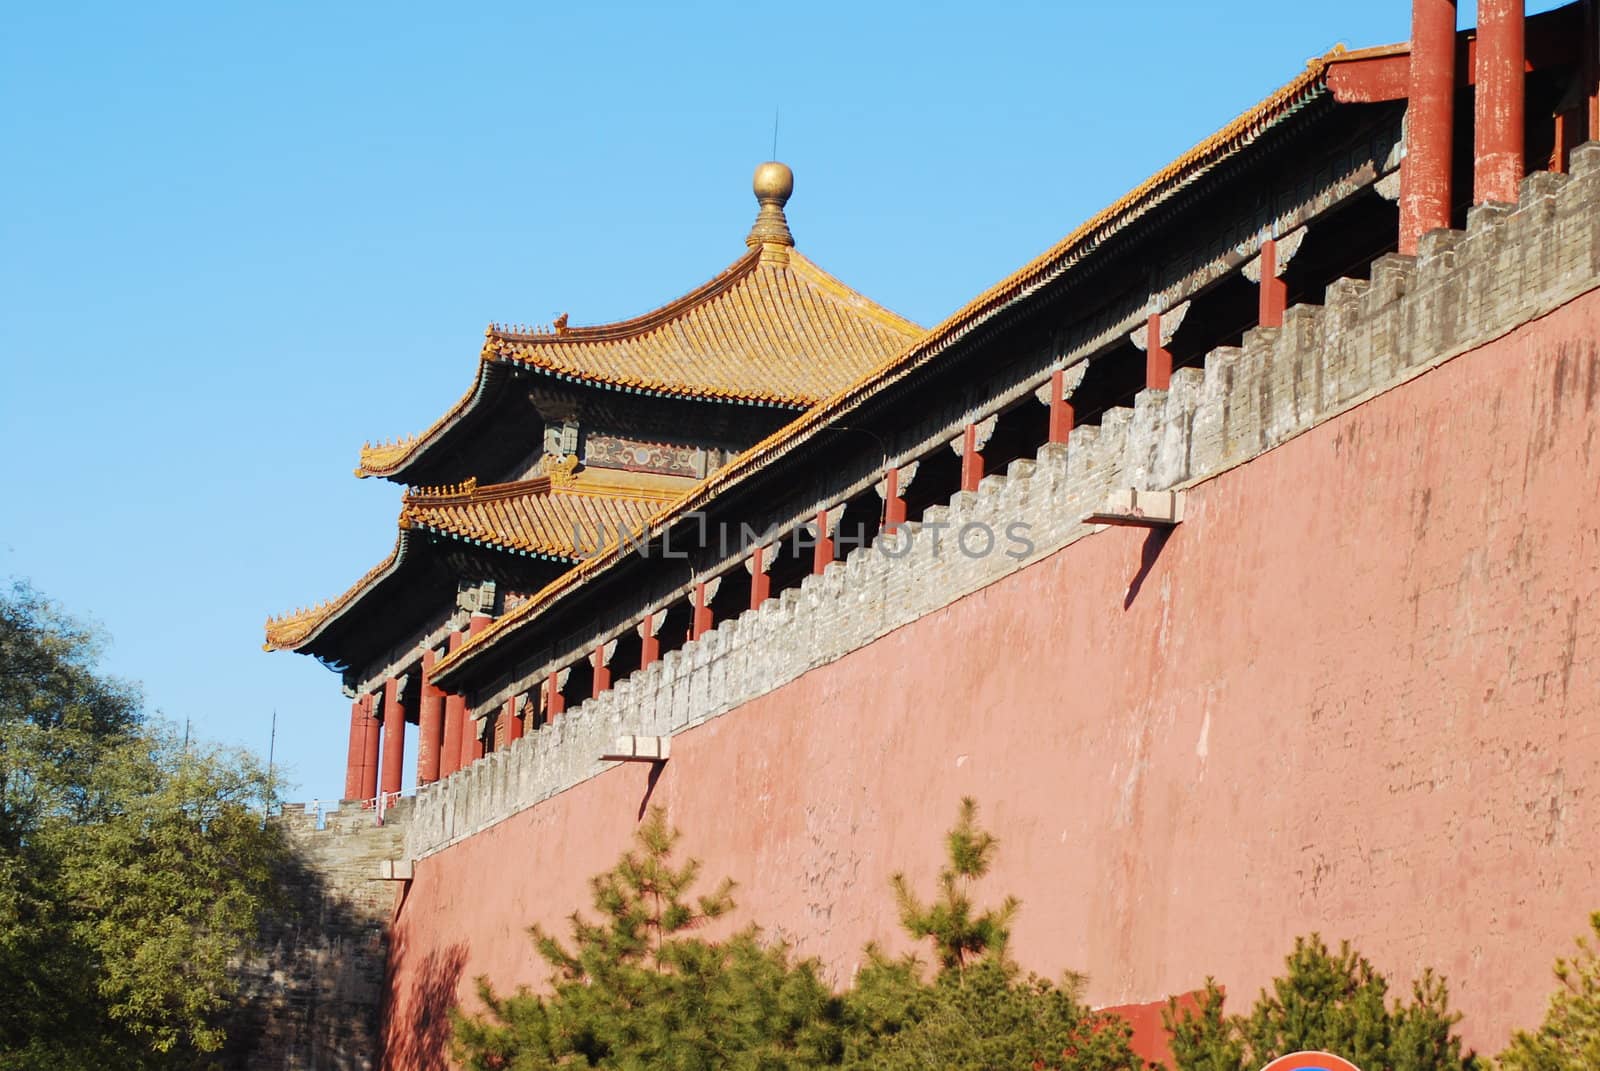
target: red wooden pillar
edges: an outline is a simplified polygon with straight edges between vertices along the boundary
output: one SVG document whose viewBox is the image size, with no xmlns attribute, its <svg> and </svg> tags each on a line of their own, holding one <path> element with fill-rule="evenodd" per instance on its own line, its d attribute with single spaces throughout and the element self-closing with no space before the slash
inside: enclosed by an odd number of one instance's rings
<svg viewBox="0 0 1600 1071">
<path fill-rule="evenodd" d="M 1153 390 L 1165 390 L 1169 388 L 1172 370 L 1172 356 L 1163 344 L 1161 317 L 1160 312 L 1153 312 L 1148 315 L 1146 326 L 1146 354 L 1147 358 L 1146 387 Z"/>
<path fill-rule="evenodd" d="M 641 637 L 641 669 L 647 667 L 658 660 L 660 656 L 660 644 L 656 632 L 659 626 L 655 613 L 647 611 L 639 627 L 639 633 Z"/>
<path fill-rule="evenodd" d="M 372 695 L 362 695 L 362 720 L 366 730 L 362 734 L 362 799 L 372 799 L 378 795 L 378 755 L 379 741 L 382 737 L 382 728 L 373 709 L 374 699 Z"/>
<path fill-rule="evenodd" d="M 461 764 L 464 768 L 485 755 L 482 739 L 479 735 L 479 723 L 468 710 L 464 715 L 462 721 L 461 752 Z"/>
<path fill-rule="evenodd" d="M 441 752 L 441 776 L 448 776 L 459 770 L 462 764 L 462 723 L 465 718 L 465 700 L 463 695 L 447 694 L 444 701 L 444 722 Z M 450 633 L 447 652 L 454 653 L 465 642 L 466 634 L 460 631 Z"/>
<path fill-rule="evenodd" d="M 593 671 L 593 682 L 592 693 L 597 696 L 609 690 L 612 685 L 612 673 L 609 667 L 609 662 L 615 650 L 616 641 L 613 640 L 596 647 L 592 655 Z"/>
<path fill-rule="evenodd" d="M 469 716 L 464 707 L 461 722 L 460 765 L 464 767 L 477 760 L 483 758 L 486 753 L 483 739 L 478 735 L 478 721 Z M 492 623 L 492 618 L 482 612 L 474 612 L 468 621 L 468 639 L 478 636 Z"/>
<path fill-rule="evenodd" d="M 1059 369 L 1052 373 L 1050 386 L 1049 405 L 1048 443 L 1067 444 L 1075 419 L 1073 406 L 1066 396 L 1065 383 L 1065 371 Z"/>
<path fill-rule="evenodd" d="M 766 547 L 755 546 L 745 566 L 751 574 L 750 609 L 756 609 L 770 597 L 770 576 L 768 572 L 770 565 L 766 558 Z"/>
<path fill-rule="evenodd" d="M 883 520 L 883 531 L 889 535 L 906 523 L 908 514 L 906 496 L 907 489 L 916 476 L 920 462 L 914 461 L 887 469 L 884 479 L 874 487 L 884 501 Z M 961 442 L 964 447 L 964 436 Z"/>
<path fill-rule="evenodd" d="M 712 614 L 709 604 L 709 599 L 706 583 L 696 583 L 693 596 L 690 641 L 696 640 L 711 628 L 712 622 Z"/>
<path fill-rule="evenodd" d="M 362 798 L 362 780 L 368 717 L 363 696 L 352 701 L 347 759 L 347 767 L 343 800 L 357 800 Z"/>
<path fill-rule="evenodd" d="M 361 769 L 360 800 L 373 800 L 377 795 L 378 789 L 381 728 L 374 714 L 374 696 L 369 694 L 361 698 L 364 728 Z"/>
<path fill-rule="evenodd" d="M 905 523 L 907 514 L 905 498 L 900 486 L 900 467 L 890 467 L 885 474 L 884 489 L 884 532 L 892 533 Z"/>
<path fill-rule="evenodd" d="M 1429 231 L 1449 226 L 1452 200 L 1451 181 L 1455 78 L 1456 0 L 1413 0 L 1411 47 L 1406 124 L 1406 153 L 1401 172 L 1399 253 L 1414 256 L 1420 237 Z"/>
<path fill-rule="evenodd" d="M 829 522 L 829 510 L 823 509 L 818 512 L 815 522 L 817 529 L 813 558 L 813 573 L 819 575 L 823 573 L 828 565 L 834 560 L 834 542 L 831 532 L 832 527 Z"/>
<path fill-rule="evenodd" d="M 984 461 L 978 439 L 978 428 L 976 424 L 967 424 L 964 430 L 962 444 L 961 479 L 961 491 L 966 492 L 975 492 L 983 476 Z"/>
<path fill-rule="evenodd" d="M 513 696 L 507 699 L 502 716 L 506 724 L 505 739 L 508 745 L 523 737 L 524 727 L 523 722 L 518 710 L 517 696 Z"/>
<path fill-rule="evenodd" d="M 561 688 L 566 671 L 558 671 L 550 674 L 547 680 L 548 694 L 546 707 L 548 718 L 552 720 L 557 716 L 565 712 L 565 701 Z"/>
<path fill-rule="evenodd" d="M 1259 286 L 1258 321 L 1262 327 L 1281 327 L 1286 306 L 1287 292 L 1286 282 L 1279 276 L 1278 241 L 1269 237 L 1262 241 L 1258 264 L 1260 273 Z"/>
<path fill-rule="evenodd" d="M 1525 19 L 1524 0 L 1479 0 L 1474 132 L 1474 203 L 1493 201 L 1515 203 L 1524 170 L 1525 118 Z"/>
<path fill-rule="evenodd" d="M 1555 116 L 1555 141 L 1550 167 L 1553 172 L 1564 174 L 1568 172 L 1571 152 L 1582 140 L 1580 132 L 1584 127 L 1580 112 L 1576 109 L 1558 112 Z"/>
<path fill-rule="evenodd" d="M 400 700 L 401 678 L 391 678 L 386 681 L 384 689 L 382 767 L 380 789 L 384 794 L 398 794 L 402 785 L 405 741 L 405 712 Z"/>
<path fill-rule="evenodd" d="M 1600 10 L 1594 0 L 1590 0 L 1584 6 L 1584 44 L 1581 68 L 1587 92 L 1585 103 L 1586 137 L 1593 139 L 1600 135 Z"/>
<path fill-rule="evenodd" d="M 440 775 L 443 728 L 444 693 L 431 683 L 431 672 L 437 660 L 437 652 L 430 647 L 424 652 L 421 667 L 421 684 L 418 707 L 419 734 L 417 784 L 424 785 L 437 781 Z"/>
</svg>

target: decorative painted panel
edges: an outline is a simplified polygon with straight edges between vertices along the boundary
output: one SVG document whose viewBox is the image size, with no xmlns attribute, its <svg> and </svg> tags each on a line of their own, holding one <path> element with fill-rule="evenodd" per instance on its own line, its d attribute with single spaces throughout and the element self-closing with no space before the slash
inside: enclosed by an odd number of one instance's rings
<svg viewBox="0 0 1600 1071">
<path fill-rule="evenodd" d="M 619 436 L 590 434 L 586 437 L 584 463 L 592 467 L 702 478 L 722 464 L 725 455 L 723 450 L 689 445 L 648 442 Z"/>
</svg>

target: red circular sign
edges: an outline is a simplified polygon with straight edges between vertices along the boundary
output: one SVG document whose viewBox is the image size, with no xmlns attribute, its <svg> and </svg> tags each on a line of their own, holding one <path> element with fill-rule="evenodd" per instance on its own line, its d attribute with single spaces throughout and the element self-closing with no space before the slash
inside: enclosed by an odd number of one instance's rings
<svg viewBox="0 0 1600 1071">
<path fill-rule="evenodd" d="M 1353 1063 L 1328 1053 L 1303 1051 L 1278 1058 L 1264 1067 L 1261 1071 L 1361 1071 Z"/>
</svg>

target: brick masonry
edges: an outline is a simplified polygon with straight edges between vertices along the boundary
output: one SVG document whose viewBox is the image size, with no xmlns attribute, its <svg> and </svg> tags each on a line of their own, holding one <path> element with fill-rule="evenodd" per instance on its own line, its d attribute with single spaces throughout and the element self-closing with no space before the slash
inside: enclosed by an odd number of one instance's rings
<svg viewBox="0 0 1600 1071">
<path fill-rule="evenodd" d="M 1454 358 L 1501 336 L 1600 285 L 1600 143 L 1575 151 L 1570 175 L 1536 173 L 1523 182 L 1518 205 L 1474 208 L 1465 232 L 1438 231 L 1424 237 L 1417 257 L 1387 256 L 1374 263 L 1370 283 L 1343 279 L 1329 287 L 1324 305 L 1290 308 L 1281 328 L 1252 330 L 1238 349 L 1217 349 L 1199 369 L 1175 371 L 1169 391 L 1142 391 L 1133 407 L 1109 410 L 1098 427 L 1076 428 L 1068 446 L 1044 446 L 1034 461 L 1019 461 L 909 527 L 906 544 L 877 543 L 682 648 L 522 740 L 419 793 L 404 849 L 413 860 L 425 858 L 596 776 L 612 765 L 599 760 L 621 734 L 680 734 L 781 687 L 1101 530 L 1079 522 L 1115 488 L 1187 488 L 1207 482 Z M 1016 523 L 1025 524 L 1030 553 L 1009 557 L 1006 531 Z M 970 557 L 956 546 L 964 530 L 969 548 L 983 545 L 985 528 L 996 536 L 994 552 Z"/>
<path fill-rule="evenodd" d="M 370 1071 L 380 1066 L 380 1018 L 389 945 L 388 927 L 396 905 L 397 883 L 378 878 L 379 863 L 400 857 L 411 801 L 403 800 L 387 812 L 381 827 L 372 811 L 350 806 L 328 814 L 323 829 L 302 804 L 288 804 L 274 820 L 293 847 L 293 862 L 285 880 L 289 903 L 265 928 L 256 954 L 241 969 L 245 1013 L 230 1029 L 225 1066 L 250 1071 Z"/>
</svg>

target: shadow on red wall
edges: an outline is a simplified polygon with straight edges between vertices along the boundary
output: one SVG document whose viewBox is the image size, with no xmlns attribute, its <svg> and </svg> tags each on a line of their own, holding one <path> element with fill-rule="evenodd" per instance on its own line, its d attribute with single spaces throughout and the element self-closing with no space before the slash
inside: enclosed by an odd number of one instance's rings
<svg viewBox="0 0 1600 1071">
<path fill-rule="evenodd" d="M 383 1031 L 385 1046 L 381 1067 L 448 1068 L 451 1030 L 450 1012 L 456 1003 L 458 986 L 465 967 L 467 952 L 465 944 L 459 943 L 429 951 L 414 963 L 409 961 L 417 954 L 409 948 L 402 929 L 391 929 L 389 978 L 405 977 L 410 992 L 403 1005 L 412 1011 L 404 1021 L 397 1021 L 386 1012 Z"/>
</svg>

